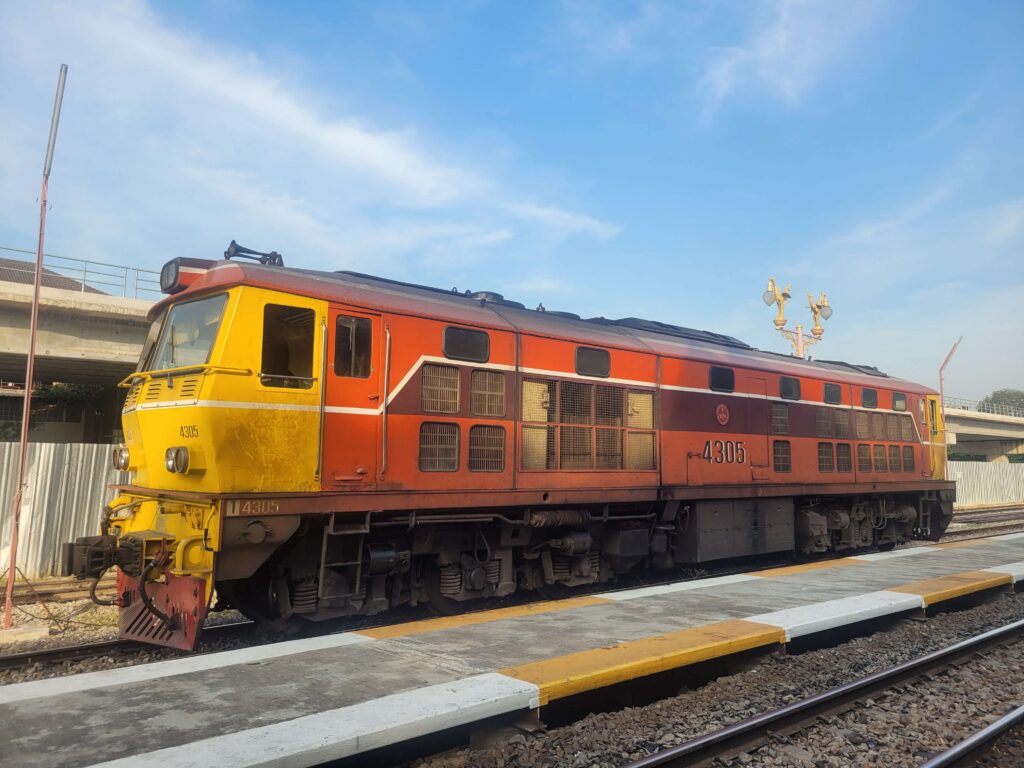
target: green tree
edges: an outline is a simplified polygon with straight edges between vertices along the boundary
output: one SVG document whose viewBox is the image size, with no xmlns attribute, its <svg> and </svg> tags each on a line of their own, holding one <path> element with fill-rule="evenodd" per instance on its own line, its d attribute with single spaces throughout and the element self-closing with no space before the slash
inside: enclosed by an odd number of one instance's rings
<svg viewBox="0 0 1024 768">
<path fill-rule="evenodd" d="M 1024 410 L 1024 390 L 1008 388 L 1004 388 L 992 392 L 981 401 L 980 406 L 990 405 L 992 406 L 1001 405 L 1008 406 Z"/>
</svg>

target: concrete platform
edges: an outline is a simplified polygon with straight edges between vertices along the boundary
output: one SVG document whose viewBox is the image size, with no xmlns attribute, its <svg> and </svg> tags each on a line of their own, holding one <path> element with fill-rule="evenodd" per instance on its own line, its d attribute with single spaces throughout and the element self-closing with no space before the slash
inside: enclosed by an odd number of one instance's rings
<svg viewBox="0 0 1024 768">
<path fill-rule="evenodd" d="M 1024 577 L 1024 534 L 910 549 L 493 610 L 99 672 L 0 687 L 0 761 L 5 767 L 157 764 L 163 766 L 305 766 L 354 755 L 450 727 L 469 724 L 499 715 L 541 708 L 548 702 L 613 684 L 752 649 L 778 647 L 798 637 L 926 607 L 980 591 L 1006 588 Z"/>
</svg>

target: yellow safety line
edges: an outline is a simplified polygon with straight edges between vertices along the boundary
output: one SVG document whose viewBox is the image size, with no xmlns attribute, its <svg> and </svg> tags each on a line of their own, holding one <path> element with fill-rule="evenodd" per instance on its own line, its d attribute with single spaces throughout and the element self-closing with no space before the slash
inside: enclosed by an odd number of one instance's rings
<svg viewBox="0 0 1024 768">
<path fill-rule="evenodd" d="M 1012 584 L 1013 580 L 1011 575 L 980 571 L 964 572 L 912 582 L 907 584 L 886 588 L 887 591 L 915 594 L 923 597 L 926 606 L 976 592 Z"/>
<path fill-rule="evenodd" d="M 743 620 L 729 620 L 590 650 L 500 669 L 500 673 L 535 684 L 540 688 L 540 704 L 545 704 L 550 701 L 590 690 L 763 646 L 786 643 L 785 632 L 781 627 Z"/>
<path fill-rule="evenodd" d="M 982 539 L 969 539 L 967 540 L 941 543 L 929 545 L 938 548 L 955 548 L 976 546 L 982 542 Z"/>
<path fill-rule="evenodd" d="M 358 631 L 358 633 L 378 640 L 408 636 L 515 618 L 568 610 L 578 608 L 612 603 L 613 601 L 594 596 L 579 597 L 476 612 L 373 628 Z"/>
</svg>

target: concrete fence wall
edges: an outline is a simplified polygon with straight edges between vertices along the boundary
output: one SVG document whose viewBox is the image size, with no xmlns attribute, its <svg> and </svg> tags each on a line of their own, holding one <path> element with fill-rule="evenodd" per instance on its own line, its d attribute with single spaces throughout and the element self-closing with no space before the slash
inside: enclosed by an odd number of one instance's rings
<svg viewBox="0 0 1024 768">
<path fill-rule="evenodd" d="M 55 575 L 60 571 L 61 544 L 78 536 L 96 535 L 102 507 L 112 496 L 108 485 L 127 482 L 128 475 L 114 470 L 111 465 L 112 445 L 69 443 L 34 443 L 29 445 L 27 481 L 21 507 L 18 567 L 28 578 Z M 14 500 L 19 445 L 15 443 L 0 443 L 0 573 L 8 567 L 12 509 Z"/>
<path fill-rule="evenodd" d="M 949 461 L 948 477 L 957 481 L 957 497 L 956 508 L 961 509 L 975 507 L 1018 504 L 1024 507 L 1024 464 Z"/>
<path fill-rule="evenodd" d="M 112 497 L 108 485 L 128 482 L 127 474 L 112 470 L 110 457 L 113 446 L 102 444 L 80 444 L 38 443 L 29 445 L 29 463 L 26 492 L 23 497 L 18 562 L 21 569 L 28 578 L 56 575 L 60 568 L 60 544 L 79 536 L 96 535 L 101 508 Z M 949 477 L 958 481 L 958 508 L 1018 504 L 1024 507 L 1024 464 L 1001 464 L 978 462 L 949 462 Z M 14 497 L 18 444 L 0 442 L 0 573 L 5 570 L 8 562 L 11 516 Z"/>
</svg>

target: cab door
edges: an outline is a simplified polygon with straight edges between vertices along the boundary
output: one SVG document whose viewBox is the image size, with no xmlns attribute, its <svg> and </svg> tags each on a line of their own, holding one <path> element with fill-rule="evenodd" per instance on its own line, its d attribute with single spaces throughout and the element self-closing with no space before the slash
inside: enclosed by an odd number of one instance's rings
<svg viewBox="0 0 1024 768">
<path fill-rule="evenodd" d="M 385 350 L 382 341 L 382 320 L 381 315 L 332 306 L 329 310 L 325 372 L 326 396 L 324 408 L 322 485 L 326 489 L 363 488 L 375 485 L 381 465 L 380 449 L 383 414 L 383 372 L 385 365 Z"/>
</svg>

